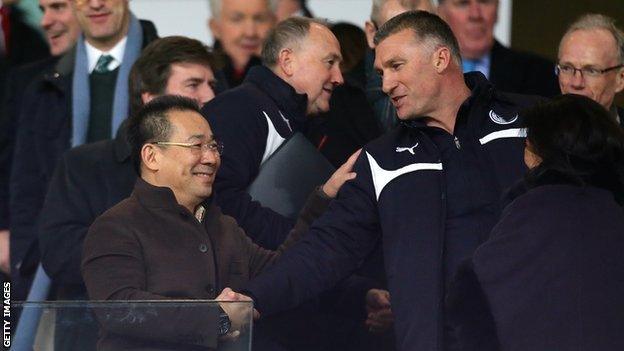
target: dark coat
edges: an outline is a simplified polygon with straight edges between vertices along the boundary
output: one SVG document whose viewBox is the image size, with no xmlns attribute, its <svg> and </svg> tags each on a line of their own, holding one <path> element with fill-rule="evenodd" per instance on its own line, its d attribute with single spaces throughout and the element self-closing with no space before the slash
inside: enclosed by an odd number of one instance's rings
<svg viewBox="0 0 624 351">
<path fill-rule="evenodd" d="M 15 141 L 18 127 L 17 125 L 20 112 L 22 98 L 28 84 L 38 75 L 45 70 L 53 66 L 56 62 L 57 58 L 49 58 L 15 68 L 9 71 L 6 80 L 6 93 L 3 98 L 3 102 L 0 112 L 0 229 L 9 229 L 9 181 Z"/>
<path fill-rule="evenodd" d="M 130 149 L 125 140 L 123 125 L 115 140 L 108 140 L 84 145 L 71 149 L 64 154 L 53 174 L 40 216 L 39 243 L 43 267 L 56 286 L 56 298 L 64 300 L 86 299 L 86 292 L 80 270 L 83 241 L 91 224 L 103 213 L 131 194 L 137 177 L 130 158 Z"/>
<path fill-rule="evenodd" d="M 231 217 L 224 215 L 210 198 L 203 205 L 206 211 L 201 223 L 185 208 L 177 203 L 173 193 L 169 188 L 153 186 L 138 178 L 132 195 L 107 211 L 93 223 L 85 240 L 82 264 L 82 271 L 90 299 L 98 300 L 214 299 L 226 286 L 238 291 L 246 281 L 256 276 L 288 247 L 300 238 L 311 221 L 323 212 L 330 200 L 316 193 L 310 197 L 295 227 L 284 244 L 275 251 L 265 250 L 253 243 Z M 104 322 L 104 332 L 100 341 L 100 349 L 113 350 L 134 349 L 147 343 L 154 349 L 177 349 L 181 347 L 158 347 L 156 340 L 177 341 L 167 332 L 170 319 L 154 323 L 150 329 L 119 329 Z M 125 338 L 123 334 L 145 338 L 150 341 L 136 343 Z M 203 346 L 214 347 L 216 335 L 199 344 Z M 208 322 L 203 331 L 216 334 L 216 329 L 210 329 Z M 184 317 L 175 320 L 185 321 Z"/>
<path fill-rule="evenodd" d="M 61 156 L 71 146 L 71 105 L 72 83 L 75 49 L 72 49 L 55 64 L 30 83 L 24 94 L 18 123 L 19 127 L 15 143 L 15 148 L 10 181 L 11 252 L 12 274 L 17 281 L 22 276 L 29 276 L 33 274 L 39 260 L 37 240 L 37 230 L 39 215 L 52 174 Z M 143 47 L 158 37 L 152 22 L 140 21 L 143 28 Z"/>
<path fill-rule="evenodd" d="M 293 306 L 331 287 L 354 270 L 381 238 L 389 289 L 395 318 L 394 324 L 398 350 L 444 350 L 443 322 L 444 268 L 444 248 L 447 195 L 440 152 L 428 134 L 440 129 L 428 127 L 420 119 L 406 123 L 366 145 L 354 166 L 357 177 L 344 185 L 326 213 L 312 225 L 310 234 L 283 256 L 281 260 L 265 274 L 249 283 L 245 291 L 254 297 L 258 310 L 266 315 Z M 498 93 L 481 73 L 464 75 L 473 95 L 461 106 L 454 130 L 468 157 L 473 158 L 484 185 L 482 191 L 494 208 L 504 190 L 520 178 L 525 171 L 523 160 L 524 139 L 521 132 L 522 120 L 515 115 L 519 110 L 539 101 L 534 97 Z M 470 218 L 480 225 L 482 216 L 497 218 L 498 213 L 479 211 Z M 413 152 L 400 152 L 398 147 L 410 147 Z M 469 252 L 477 247 L 463 248 Z"/>
<path fill-rule="evenodd" d="M 505 47 L 496 40 L 491 51 L 489 79 L 499 91 L 522 94 L 538 95 L 548 97 L 552 97 L 560 94 L 557 77 L 554 72 L 554 63 L 534 54 L 518 51 Z"/>
<path fill-rule="evenodd" d="M 500 350 L 507 351 L 533 350 L 537 351 L 564 350 L 624 350 L 624 272 L 624 209 L 616 203 L 611 192 L 590 186 L 584 187 L 561 184 L 536 186 L 506 207 L 499 223 L 494 227 L 490 240 L 477 249 L 471 262 L 457 278 L 456 289 L 452 295 L 456 323 L 460 324 L 465 350 Z"/>
</svg>

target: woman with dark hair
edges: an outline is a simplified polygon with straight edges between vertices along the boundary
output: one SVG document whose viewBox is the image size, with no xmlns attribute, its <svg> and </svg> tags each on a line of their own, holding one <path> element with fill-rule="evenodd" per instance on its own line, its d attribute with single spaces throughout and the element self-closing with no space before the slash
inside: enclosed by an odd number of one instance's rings
<svg viewBox="0 0 624 351">
<path fill-rule="evenodd" d="M 460 269 L 447 302 L 464 350 L 558 350 L 624 350 L 624 226 L 624 133 L 603 107 L 585 96 L 565 95 L 529 110 L 524 116 L 527 126 L 525 162 L 530 169 L 524 181 L 514 192 L 516 197 L 505 209 L 489 240 L 477 249 L 471 261 Z"/>
</svg>

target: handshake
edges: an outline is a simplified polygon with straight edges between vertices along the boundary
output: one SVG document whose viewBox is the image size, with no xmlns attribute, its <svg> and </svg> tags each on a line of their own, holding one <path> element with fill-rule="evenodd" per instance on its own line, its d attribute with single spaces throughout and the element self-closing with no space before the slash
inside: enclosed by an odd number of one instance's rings
<svg viewBox="0 0 624 351">
<path fill-rule="evenodd" d="M 240 334 L 246 330 L 251 321 L 252 315 L 254 320 L 259 319 L 259 314 L 253 307 L 253 300 L 248 296 L 235 292 L 229 288 L 225 288 L 216 299 L 218 301 L 221 308 L 227 315 L 227 326 L 221 326 L 220 329 L 225 329 L 225 334 L 221 337 L 224 339 L 234 339 L 238 338 Z M 247 304 L 235 303 L 238 302 L 251 302 L 252 308 Z"/>
</svg>

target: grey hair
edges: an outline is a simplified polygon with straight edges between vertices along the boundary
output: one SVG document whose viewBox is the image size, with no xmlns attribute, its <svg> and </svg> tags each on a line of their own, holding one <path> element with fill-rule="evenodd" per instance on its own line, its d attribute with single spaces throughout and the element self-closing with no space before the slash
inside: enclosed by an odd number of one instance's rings
<svg viewBox="0 0 624 351">
<path fill-rule="evenodd" d="M 296 16 L 294 16 L 280 22 L 269 34 L 263 45 L 261 56 L 264 65 L 271 68 L 277 64 L 280 51 L 286 48 L 294 50 L 299 48 L 300 44 L 308 35 L 312 24 L 315 23 L 327 27 L 327 22 L 322 20 Z"/>
<path fill-rule="evenodd" d="M 387 2 L 392 1 L 396 1 L 403 7 L 407 10 L 415 10 L 419 8 L 423 8 L 427 7 L 433 10 L 434 6 L 431 0 L 372 0 L 372 5 L 370 17 L 371 20 L 375 25 L 380 26 L 382 25 L 380 17 L 381 9 Z"/>
<path fill-rule="evenodd" d="M 392 35 L 407 29 L 411 30 L 414 34 L 416 39 L 431 52 L 441 47 L 445 47 L 449 49 L 452 59 L 460 67 L 462 62 L 458 43 L 449 25 L 437 15 L 424 11 L 409 11 L 398 15 L 390 19 L 378 29 L 374 37 L 374 44 L 377 46 L 383 40 Z"/>
<path fill-rule="evenodd" d="M 227 1 L 225 0 L 208 0 L 209 4 L 210 14 L 212 18 L 218 18 L 220 15 L 220 13 L 222 5 L 222 1 Z M 267 0 L 269 7 L 270 12 L 274 14 L 277 8 L 279 1 L 280 0 Z"/>
<path fill-rule="evenodd" d="M 563 36 L 559 46 L 559 53 L 561 49 L 561 44 L 566 36 L 571 33 L 578 30 L 585 30 L 602 29 L 608 31 L 613 37 L 616 43 L 618 54 L 618 63 L 624 64 L 624 32 L 616 26 L 616 22 L 613 18 L 600 14 L 587 14 L 582 16 L 570 25 Z"/>
</svg>

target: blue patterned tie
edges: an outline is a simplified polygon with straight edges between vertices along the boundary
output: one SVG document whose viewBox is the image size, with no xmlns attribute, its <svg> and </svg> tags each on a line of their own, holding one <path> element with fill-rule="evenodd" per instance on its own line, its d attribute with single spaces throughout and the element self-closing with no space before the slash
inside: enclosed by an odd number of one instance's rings
<svg viewBox="0 0 624 351">
<path fill-rule="evenodd" d="M 94 69 L 95 73 L 106 73 L 110 71 L 108 68 L 109 64 L 115 59 L 110 55 L 101 55 L 98 60 Z"/>
</svg>

